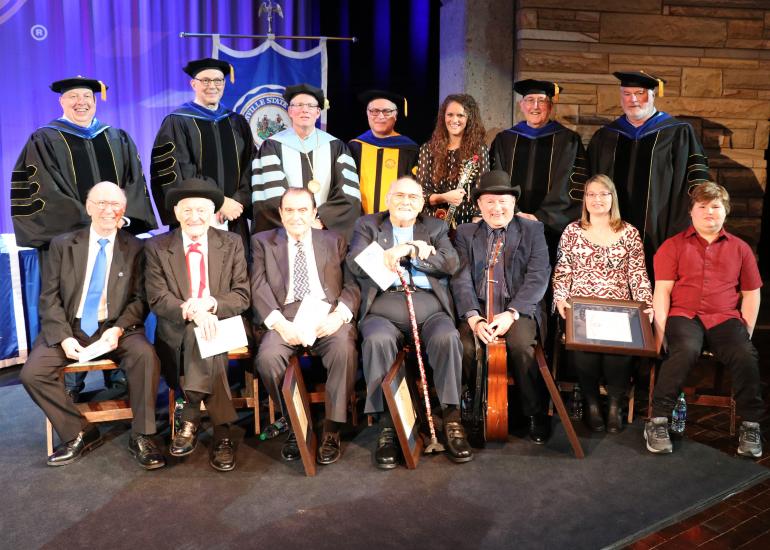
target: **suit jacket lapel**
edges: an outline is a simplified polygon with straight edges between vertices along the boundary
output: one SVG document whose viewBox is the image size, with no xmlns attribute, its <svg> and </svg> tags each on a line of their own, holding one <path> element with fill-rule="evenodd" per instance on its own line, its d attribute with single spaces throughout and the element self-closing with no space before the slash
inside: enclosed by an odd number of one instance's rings
<svg viewBox="0 0 770 550">
<path fill-rule="evenodd" d="M 482 222 L 477 224 L 477 228 L 474 234 L 472 242 L 472 251 L 471 264 L 474 271 L 473 276 L 477 297 L 485 298 L 486 292 L 486 269 L 488 261 L 488 249 L 487 226 Z M 486 313 L 481 312 L 483 316 Z"/>
<path fill-rule="evenodd" d="M 311 234 L 316 265 L 320 282 L 325 295 L 329 300 L 329 291 L 326 281 L 331 279 L 331 274 L 326 273 L 326 269 L 332 265 L 332 259 L 336 257 L 336 251 L 330 250 L 327 246 L 327 240 L 322 237 L 318 232 L 320 230 L 312 230 Z"/>
<path fill-rule="evenodd" d="M 114 243 L 111 265 L 110 266 L 109 278 L 107 286 L 108 301 L 115 289 L 119 279 L 119 277 L 123 277 L 126 266 L 127 246 L 124 236 L 119 229 L 116 235 Z"/>
<path fill-rule="evenodd" d="M 88 228 L 79 231 L 75 238 L 71 247 L 71 266 L 74 277 L 73 279 L 75 303 L 75 308 L 78 307 L 84 285 L 85 278 L 87 267 L 90 230 Z M 72 312 L 73 317 L 77 312 Z"/>
<path fill-rule="evenodd" d="M 272 251 L 283 285 L 281 285 L 279 295 L 276 297 L 280 305 L 284 303 L 288 294 L 289 278 L 288 238 L 285 229 L 280 228 L 275 232 L 272 246 Z"/>
<path fill-rule="evenodd" d="M 522 238 L 522 233 L 520 225 L 515 214 L 512 220 L 509 224 L 506 233 L 506 242 L 504 250 L 504 255 L 505 275 L 507 282 L 509 292 L 513 292 L 510 287 L 512 280 L 512 274 L 513 256 L 518 248 L 520 242 Z"/>
<path fill-rule="evenodd" d="M 166 252 L 170 270 L 173 274 L 180 292 L 180 299 L 185 300 L 190 297 L 190 284 L 182 238 L 181 229 L 177 228 L 172 236 L 170 245 Z"/>
<path fill-rule="evenodd" d="M 217 230 L 209 228 L 207 236 L 208 240 L 208 275 L 209 293 L 213 296 L 222 292 L 221 285 L 221 279 L 223 272 L 222 266 L 224 265 L 226 252 L 225 248 L 226 242 L 222 239 Z"/>
</svg>

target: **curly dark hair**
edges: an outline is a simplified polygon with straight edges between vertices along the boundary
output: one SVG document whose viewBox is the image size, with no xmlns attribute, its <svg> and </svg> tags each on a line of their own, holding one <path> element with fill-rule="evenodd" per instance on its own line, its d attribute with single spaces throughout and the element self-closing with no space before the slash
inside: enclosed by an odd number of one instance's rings
<svg viewBox="0 0 770 550">
<path fill-rule="evenodd" d="M 459 162 L 468 159 L 479 152 L 480 147 L 484 142 L 486 131 L 482 121 L 479 108 L 475 99 L 470 94 L 450 94 L 443 100 L 438 113 L 435 128 L 427 145 L 432 158 L 432 172 L 430 176 L 432 183 L 437 184 L 445 179 L 454 180 L 459 178 L 461 167 L 461 162 L 456 163 L 452 174 L 447 174 L 447 163 L 449 136 L 445 121 L 446 111 L 450 103 L 455 102 L 462 106 L 467 116 L 467 121 L 462 137 L 461 145 L 457 153 Z"/>
</svg>

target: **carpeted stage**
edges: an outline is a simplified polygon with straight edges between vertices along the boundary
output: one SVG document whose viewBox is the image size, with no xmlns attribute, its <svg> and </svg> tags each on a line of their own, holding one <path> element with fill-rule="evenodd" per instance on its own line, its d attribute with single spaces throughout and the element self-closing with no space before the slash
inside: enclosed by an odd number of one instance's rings
<svg viewBox="0 0 770 550">
<path fill-rule="evenodd" d="M 105 444 L 73 465 L 54 469 L 45 465 L 44 418 L 19 385 L 0 388 L 0 488 L 0 548 L 127 548 L 147 550 L 158 548 L 200 549 L 217 548 L 442 548 L 598 548 L 624 545 L 769 476 L 769 470 L 691 441 L 675 442 L 675 454 L 653 457 L 643 447 L 640 420 L 617 436 L 594 435 L 578 427 L 587 457 L 583 460 L 574 459 L 560 425 L 548 445 L 540 448 L 514 436 L 506 445 L 493 445 L 479 453 L 471 464 L 454 465 L 444 456 L 423 457 L 417 470 L 377 471 L 371 463 L 371 451 L 376 441 L 376 428 L 363 428 L 344 437 L 342 460 L 333 466 L 320 467 L 316 478 L 306 478 L 300 462 L 284 464 L 279 457 L 282 438 L 261 443 L 252 435 L 249 417 L 236 429 L 239 441 L 237 471 L 217 474 L 207 464 L 208 435 L 203 437 L 195 454 L 183 461 L 170 460 L 167 468 L 145 473 L 127 452 L 128 423 L 102 424 Z"/>
</svg>

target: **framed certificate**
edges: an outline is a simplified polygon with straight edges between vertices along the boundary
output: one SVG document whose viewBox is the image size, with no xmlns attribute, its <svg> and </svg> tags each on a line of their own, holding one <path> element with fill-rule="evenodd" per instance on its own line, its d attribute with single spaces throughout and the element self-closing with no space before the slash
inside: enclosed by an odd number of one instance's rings
<svg viewBox="0 0 770 550">
<path fill-rule="evenodd" d="M 298 357 L 294 355 L 291 359 L 284 378 L 282 389 L 284 399 L 296 437 L 306 476 L 316 476 L 316 452 L 317 440 L 310 413 L 310 403 L 303 379 Z"/>
<path fill-rule="evenodd" d="M 406 465 L 408 469 L 416 469 L 423 447 L 423 439 L 419 431 L 420 424 L 418 418 L 418 413 L 414 405 L 416 392 L 414 385 L 409 383 L 406 373 L 405 360 L 406 354 L 402 349 L 381 384 L 405 460 Z"/>
<path fill-rule="evenodd" d="M 572 307 L 567 309 L 566 328 L 566 348 L 572 350 L 654 357 L 658 355 L 652 328 L 648 315 L 643 312 L 648 306 L 643 302 L 597 298 L 573 297 L 569 301 Z"/>
</svg>

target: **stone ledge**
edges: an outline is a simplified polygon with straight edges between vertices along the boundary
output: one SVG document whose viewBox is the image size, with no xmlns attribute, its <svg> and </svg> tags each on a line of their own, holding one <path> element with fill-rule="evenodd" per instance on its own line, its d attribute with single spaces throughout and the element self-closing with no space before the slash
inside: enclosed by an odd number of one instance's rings
<svg viewBox="0 0 770 550">
<path fill-rule="evenodd" d="M 633 15 L 610 13 L 602 13 L 601 18 L 601 29 L 600 33 L 601 41 L 628 44 L 655 44 L 673 46 L 693 46 L 716 47 L 723 46 L 727 38 L 727 25 L 725 21 L 716 19 L 657 15 Z"/>
<path fill-rule="evenodd" d="M 579 4 L 579 9 L 583 11 L 587 11 L 591 10 L 636 13 L 660 13 L 662 6 L 662 0 L 636 0 L 633 2 L 619 2 L 615 0 L 581 0 Z M 566 7 L 564 0 L 519 0 L 517 5 L 521 8 L 554 8 L 558 9 Z"/>
<path fill-rule="evenodd" d="M 549 40 L 593 43 L 598 42 L 598 39 L 588 36 L 584 33 L 563 31 L 531 29 L 523 29 L 516 32 L 516 38 L 519 40 L 527 39 L 542 40 Z"/>
</svg>

